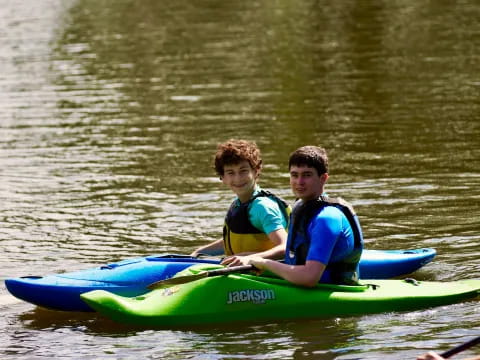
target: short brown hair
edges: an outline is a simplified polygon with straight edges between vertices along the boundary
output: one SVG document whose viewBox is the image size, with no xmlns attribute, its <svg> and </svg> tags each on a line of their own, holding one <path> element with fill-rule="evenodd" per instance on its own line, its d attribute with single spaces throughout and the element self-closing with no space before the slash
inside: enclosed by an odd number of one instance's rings
<svg viewBox="0 0 480 360">
<path fill-rule="evenodd" d="M 252 169 L 261 169 L 262 165 L 261 153 L 255 142 L 251 142 L 246 140 L 229 139 L 229 140 L 218 145 L 214 160 L 214 167 L 217 174 L 223 177 L 224 173 L 224 165 L 237 164 L 244 160 L 248 161 Z"/>
<path fill-rule="evenodd" d="M 316 169 L 319 175 L 321 175 L 328 172 L 328 157 L 325 149 L 320 147 L 314 146 L 303 146 L 294 151 L 290 156 L 289 161 L 289 171 L 292 166 L 306 166 L 311 167 Z"/>
</svg>

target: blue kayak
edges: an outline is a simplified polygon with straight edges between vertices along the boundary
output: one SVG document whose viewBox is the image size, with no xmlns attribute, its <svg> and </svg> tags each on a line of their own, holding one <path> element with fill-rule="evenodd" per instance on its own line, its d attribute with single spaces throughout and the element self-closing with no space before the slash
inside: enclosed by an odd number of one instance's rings
<svg viewBox="0 0 480 360">
<path fill-rule="evenodd" d="M 29 276 L 6 279 L 5 283 L 8 290 L 11 294 L 20 299 L 45 308 L 66 311 L 93 311 L 80 298 L 80 294 L 94 290 L 105 290 L 122 296 L 131 297 L 143 294 L 149 291 L 146 286 L 151 283 L 169 278 L 188 267 L 201 263 L 208 264 L 219 264 L 219 259 L 211 259 L 193 258 L 187 255 L 167 254 L 162 254 L 144 257 L 132 258 L 90 269 L 73 272 L 43 276 Z M 384 279 L 401 276 L 412 273 L 431 261 L 436 256 L 436 250 L 429 248 L 407 250 L 364 250 L 360 262 L 360 275 L 362 279 Z"/>
</svg>

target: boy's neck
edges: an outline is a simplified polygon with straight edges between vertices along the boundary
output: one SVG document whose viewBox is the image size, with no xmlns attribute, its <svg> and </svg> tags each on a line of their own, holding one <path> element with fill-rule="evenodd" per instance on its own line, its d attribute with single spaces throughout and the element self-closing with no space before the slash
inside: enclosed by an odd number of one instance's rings
<svg viewBox="0 0 480 360">
<path fill-rule="evenodd" d="M 252 190 L 252 191 L 247 194 L 244 194 L 240 196 L 238 194 L 237 196 L 240 202 L 243 203 L 248 202 L 251 198 L 257 189 L 258 187 L 256 184 L 255 186 Z"/>
<path fill-rule="evenodd" d="M 313 196 L 312 196 L 305 198 L 300 197 L 300 199 L 304 202 L 306 202 L 312 200 L 317 199 L 321 196 L 327 194 L 324 191 L 323 187 Z"/>
</svg>

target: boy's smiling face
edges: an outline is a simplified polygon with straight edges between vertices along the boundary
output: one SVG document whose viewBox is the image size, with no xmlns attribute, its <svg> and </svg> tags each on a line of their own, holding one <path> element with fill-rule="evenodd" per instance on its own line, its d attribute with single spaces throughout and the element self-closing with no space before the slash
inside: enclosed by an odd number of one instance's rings
<svg viewBox="0 0 480 360">
<path fill-rule="evenodd" d="M 256 185 L 256 180 L 258 177 L 260 171 L 252 168 L 250 164 L 246 159 L 236 164 L 232 164 L 224 165 L 224 173 L 221 179 L 224 184 L 230 187 L 231 190 L 237 195 L 241 202 L 245 202 L 249 200 L 253 192 Z"/>
</svg>

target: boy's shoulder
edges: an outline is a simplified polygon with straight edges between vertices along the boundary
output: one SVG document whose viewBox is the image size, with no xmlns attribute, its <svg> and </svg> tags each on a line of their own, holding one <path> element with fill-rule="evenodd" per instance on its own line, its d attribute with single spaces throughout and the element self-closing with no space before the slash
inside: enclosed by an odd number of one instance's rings
<svg viewBox="0 0 480 360">
<path fill-rule="evenodd" d="M 269 210 L 271 209 L 277 211 L 280 209 L 278 202 L 269 196 L 260 196 L 255 198 L 252 202 L 251 207 L 253 209 L 257 209 Z"/>
</svg>

